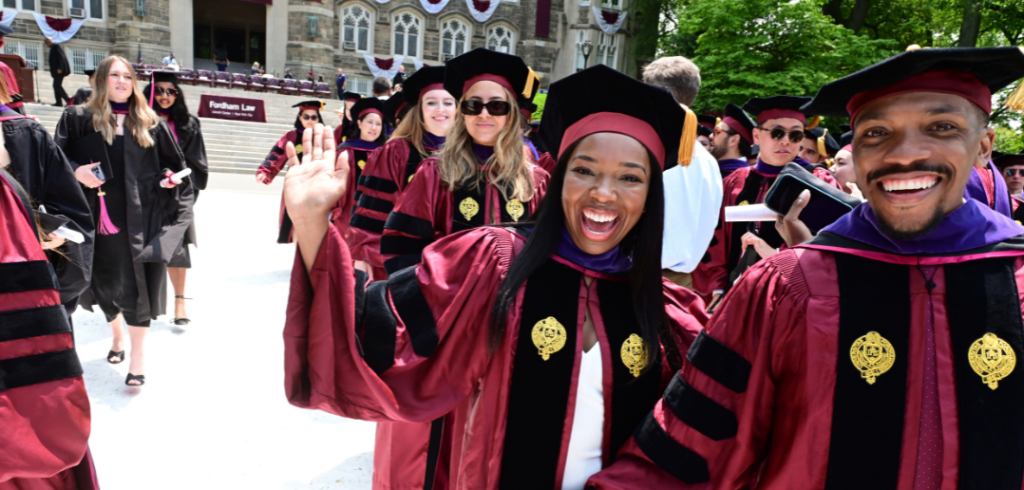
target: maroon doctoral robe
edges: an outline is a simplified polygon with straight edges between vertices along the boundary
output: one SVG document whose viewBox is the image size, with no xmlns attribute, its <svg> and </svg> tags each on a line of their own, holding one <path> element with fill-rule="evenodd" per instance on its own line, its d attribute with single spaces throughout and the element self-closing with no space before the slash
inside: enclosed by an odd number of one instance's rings
<svg viewBox="0 0 1024 490">
<path fill-rule="evenodd" d="M 51 265 L 39 244 L 34 214 L 30 207 L 28 195 L 6 171 L 0 168 L 0 490 L 92 490 L 98 488 L 87 443 L 90 431 L 90 406 L 82 376 L 82 368 L 74 348 L 70 324 L 58 292 L 59 286 Z"/>
<path fill-rule="evenodd" d="M 257 174 L 266 176 L 268 184 L 282 171 L 289 160 L 285 153 L 285 148 L 288 142 L 293 142 L 298 158 L 302 158 L 302 138 L 303 130 L 294 129 L 287 132 L 272 148 L 265 159 L 257 170 Z M 285 209 L 283 195 L 279 213 L 279 232 L 277 243 L 292 243 L 292 222 Z"/>
<path fill-rule="evenodd" d="M 723 180 L 723 197 L 718 226 L 715 230 L 709 248 L 692 274 L 693 290 L 709 303 L 715 290 L 728 290 L 730 275 L 740 262 L 741 238 L 752 224 L 744 222 L 725 222 L 724 207 L 731 206 L 763 203 L 767 192 L 774 183 L 777 176 L 759 172 L 756 167 L 747 166 L 736 170 Z M 774 248 L 785 249 L 786 245 L 777 231 L 773 222 L 757 222 L 758 235 Z M 839 184 L 827 169 L 815 166 L 812 171 L 814 175 L 840 189 Z"/>
<path fill-rule="evenodd" d="M 419 263 L 421 254 L 425 247 L 439 238 L 461 231 L 481 226 L 500 223 L 513 223 L 525 220 L 535 212 L 545 193 L 549 174 L 539 166 L 531 164 L 534 182 L 534 196 L 529 202 L 522 203 L 517 200 L 507 200 L 498 189 L 488 183 L 483 188 L 451 190 L 442 182 L 436 157 L 422 163 L 386 222 L 381 240 L 381 251 L 387 273 L 392 274 L 406 267 Z"/>
<path fill-rule="evenodd" d="M 857 236 L 882 235 L 862 225 L 856 233 L 840 235 L 840 228 L 828 227 L 812 241 L 757 263 L 739 280 L 689 352 L 683 368 L 612 467 L 592 477 L 587 487 L 599 490 L 722 489 L 867 489 L 877 490 L 956 489 L 1017 490 L 1024 485 L 1024 333 L 1021 292 L 1024 288 L 1024 235 L 1024 228 L 971 199 L 919 242 L 919 250 L 883 240 L 863 241 Z M 948 221 L 960 219 L 956 233 L 946 233 Z M 866 203 L 849 214 L 865 213 Z"/>
<path fill-rule="evenodd" d="M 530 278 L 512 303 L 504 336 L 491 345 L 489 315 L 499 286 L 525 239 L 513 229 L 485 226 L 440 239 L 423 250 L 421 263 L 366 286 L 366 274 L 354 273 L 350 253 L 338 229 L 330 226 L 309 275 L 297 254 L 284 334 L 287 399 L 294 405 L 363 420 L 428 423 L 445 415 L 446 446 L 437 471 L 444 474 L 446 489 L 491 490 L 499 488 L 560 488 L 571 431 L 581 358 L 585 314 L 588 310 L 602 346 L 605 420 L 603 466 L 610 465 L 616 452 L 656 401 L 672 372 L 661 349 L 656 348 L 650 369 L 641 372 L 624 347 L 639 332 L 629 299 L 629 275 L 610 276 L 585 269 L 555 255 Z M 704 305 L 695 295 L 666 281 L 663 288 L 669 330 L 684 352 L 701 329 Z M 426 476 L 423 467 L 394 468 L 395 473 L 375 477 L 375 488 L 421 488 Z M 532 332 L 545 325 L 562 325 L 563 345 L 542 357 Z M 390 453 L 395 448 L 377 446 L 376 450 Z"/>
</svg>

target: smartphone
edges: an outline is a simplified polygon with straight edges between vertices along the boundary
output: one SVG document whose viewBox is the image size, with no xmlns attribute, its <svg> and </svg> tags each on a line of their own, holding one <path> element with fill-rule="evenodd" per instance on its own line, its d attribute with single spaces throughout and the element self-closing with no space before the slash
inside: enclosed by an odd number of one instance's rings
<svg viewBox="0 0 1024 490">
<path fill-rule="evenodd" d="M 101 167 L 102 166 L 96 166 L 91 169 L 91 170 L 95 177 L 102 181 L 105 181 L 105 175 Z"/>
</svg>

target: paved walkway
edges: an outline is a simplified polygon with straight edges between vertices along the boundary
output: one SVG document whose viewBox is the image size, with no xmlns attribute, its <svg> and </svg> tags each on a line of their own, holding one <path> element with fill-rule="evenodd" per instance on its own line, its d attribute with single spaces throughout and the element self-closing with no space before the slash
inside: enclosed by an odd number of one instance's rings
<svg viewBox="0 0 1024 490">
<path fill-rule="evenodd" d="M 111 366 L 104 358 L 111 345 L 111 331 L 101 314 L 79 310 L 74 317 L 77 342 L 92 406 L 92 436 L 90 441 L 103 490 L 220 489 L 314 489 L 365 490 L 370 488 L 374 424 L 291 407 L 284 397 L 282 333 L 294 247 L 275 243 L 281 179 L 269 188 L 255 183 L 252 175 L 212 174 L 209 189 L 202 192 L 196 207 L 199 247 L 192 250 L 193 265 L 186 284 L 191 324 L 180 328 L 169 323 L 167 316 L 153 322 L 146 344 L 147 386 L 131 389 L 124 384 L 128 362 Z M 169 313 L 173 313 L 173 302 L 169 299 Z M 174 295 L 168 282 L 169 298 Z"/>
</svg>

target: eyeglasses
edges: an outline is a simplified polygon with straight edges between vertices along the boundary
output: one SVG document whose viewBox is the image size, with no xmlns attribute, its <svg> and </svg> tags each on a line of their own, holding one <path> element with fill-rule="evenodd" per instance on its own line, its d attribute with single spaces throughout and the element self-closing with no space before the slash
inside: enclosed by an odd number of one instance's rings
<svg viewBox="0 0 1024 490">
<path fill-rule="evenodd" d="M 1014 177 L 1019 175 L 1024 178 L 1024 169 L 1014 169 L 1010 168 L 1012 169 L 1005 169 L 1003 172 L 1005 176 L 1010 177 Z"/>
<path fill-rule="evenodd" d="M 306 121 L 319 121 L 319 117 L 315 115 L 312 115 L 304 114 L 300 116 L 300 119 Z"/>
<path fill-rule="evenodd" d="M 788 132 L 789 140 L 794 143 L 800 143 L 805 137 L 804 131 L 800 130 L 796 130 L 787 132 L 785 129 L 776 127 L 776 128 L 771 129 L 760 127 L 756 128 L 758 129 L 769 132 L 772 139 L 778 141 L 782 140 Z"/>
<path fill-rule="evenodd" d="M 730 129 L 721 129 L 716 127 L 713 131 L 713 137 L 717 137 L 718 134 L 724 133 L 730 136 L 738 134 L 738 133 Z"/>
<path fill-rule="evenodd" d="M 461 101 L 460 111 L 463 115 L 476 116 L 481 114 L 485 107 L 491 116 L 507 116 L 511 111 L 511 104 L 505 101 L 495 100 L 489 101 L 485 103 L 482 101 L 472 99 Z"/>
<path fill-rule="evenodd" d="M 179 94 L 178 90 L 171 88 L 165 89 L 162 87 L 155 87 L 155 94 L 161 96 L 166 95 L 172 97 L 177 97 Z"/>
</svg>

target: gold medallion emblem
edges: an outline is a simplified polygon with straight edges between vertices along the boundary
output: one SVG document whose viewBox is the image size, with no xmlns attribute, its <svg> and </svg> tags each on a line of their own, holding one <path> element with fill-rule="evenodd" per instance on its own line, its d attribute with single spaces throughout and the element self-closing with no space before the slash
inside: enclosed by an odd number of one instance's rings
<svg viewBox="0 0 1024 490">
<path fill-rule="evenodd" d="M 357 164 L 360 170 L 363 170 L 365 167 L 367 162 L 364 160 L 359 160 Z"/>
<path fill-rule="evenodd" d="M 743 200 L 737 205 L 740 206 L 744 206 L 749 205 L 749 202 L 747 200 Z"/>
<path fill-rule="evenodd" d="M 296 155 L 298 155 L 302 154 L 303 149 L 303 145 L 301 144 L 297 144 L 299 145 L 294 145 L 294 147 Z"/>
<path fill-rule="evenodd" d="M 977 374 L 982 377 L 982 382 L 986 384 L 993 390 L 998 389 L 998 382 L 1011 374 L 1015 367 L 1016 361 L 1016 356 L 1011 346 L 993 333 L 987 333 L 981 338 L 974 342 L 971 346 L 968 355 L 970 365 Z"/>
<path fill-rule="evenodd" d="M 886 372 L 893 366 L 895 359 L 895 353 L 892 344 L 875 331 L 871 331 L 857 339 L 851 347 L 850 354 L 852 362 L 869 384 L 874 384 L 877 378 Z"/>
<path fill-rule="evenodd" d="M 524 214 L 525 210 L 524 206 L 520 201 L 516 199 L 512 199 L 506 203 L 506 211 L 515 222 L 518 222 L 519 218 Z"/>
<path fill-rule="evenodd" d="M 565 345 L 567 338 L 566 329 L 553 317 L 549 317 L 536 323 L 532 330 L 532 339 L 535 345 L 538 349 L 538 353 L 545 361 L 549 359 L 551 355 L 561 350 Z"/>
<path fill-rule="evenodd" d="M 622 361 L 634 377 L 639 377 L 642 371 L 646 366 L 648 362 L 648 353 L 644 342 L 642 338 L 636 334 L 632 334 L 622 344 L 620 353 Z"/>
<path fill-rule="evenodd" d="M 468 221 L 473 217 L 478 214 L 479 210 L 480 210 L 479 205 L 472 197 L 466 197 L 459 205 L 459 211 L 465 218 Z"/>
</svg>

